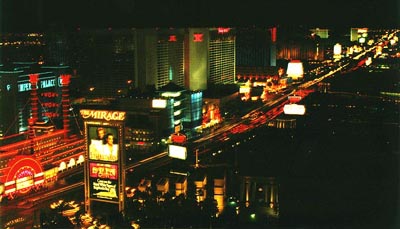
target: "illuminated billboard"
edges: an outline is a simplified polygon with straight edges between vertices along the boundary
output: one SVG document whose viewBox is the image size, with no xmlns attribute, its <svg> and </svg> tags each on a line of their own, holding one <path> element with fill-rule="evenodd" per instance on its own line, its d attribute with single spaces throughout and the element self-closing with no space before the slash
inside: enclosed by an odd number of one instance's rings
<svg viewBox="0 0 400 229">
<path fill-rule="evenodd" d="M 87 149 L 86 156 L 89 159 L 85 161 L 85 210 L 91 214 L 95 214 L 100 213 L 101 208 L 108 208 L 110 203 L 118 205 L 118 210 L 123 212 L 125 203 L 124 198 L 125 181 L 123 169 L 125 165 L 123 141 L 124 137 L 124 123 L 126 116 L 126 112 L 110 110 L 96 110 L 82 109 L 80 112 L 82 118 L 84 119 L 86 144 Z"/>
<path fill-rule="evenodd" d="M 92 178 L 105 178 L 114 180 L 118 179 L 118 166 L 116 165 L 111 164 L 93 163 L 89 163 L 89 176 Z"/>
<path fill-rule="evenodd" d="M 152 107 L 155 108 L 166 108 L 167 104 L 167 100 L 163 99 L 153 99 L 152 102 Z"/>
<path fill-rule="evenodd" d="M 117 128 L 113 127 L 101 126 L 88 126 L 88 144 L 89 160 L 97 160 L 113 162 L 117 161 L 119 153 L 119 148 L 117 136 L 118 136 L 118 132 Z"/>
<path fill-rule="evenodd" d="M 187 148 L 182 146 L 174 145 L 170 145 L 172 144 L 168 145 L 168 156 L 174 158 L 185 160 L 186 160 L 187 156 Z"/>
<path fill-rule="evenodd" d="M 102 179 L 98 178 L 96 179 L 90 178 L 89 180 L 91 192 L 90 193 L 90 197 L 99 199 L 115 201 L 116 203 L 118 200 L 118 184 L 117 180 L 106 179 Z"/>
<path fill-rule="evenodd" d="M 286 72 L 288 77 L 290 77 L 295 80 L 303 77 L 304 71 L 303 67 L 303 63 L 301 61 L 297 60 L 293 60 L 288 63 L 287 70 Z"/>
<path fill-rule="evenodd" d="M 306 110 L 304 105 L 292 104 L 285 104 L 283 110 L 284 110 L 284 114 L 293 115 L 304 115 Z"/>
<path fill-rule="evenodd" d="M 97 163 L 91 162 L 89 165 L 89 174 L 90 198 L 104 199 L 105 200 L 118 201 L 118 165 Z"/>
</svg>

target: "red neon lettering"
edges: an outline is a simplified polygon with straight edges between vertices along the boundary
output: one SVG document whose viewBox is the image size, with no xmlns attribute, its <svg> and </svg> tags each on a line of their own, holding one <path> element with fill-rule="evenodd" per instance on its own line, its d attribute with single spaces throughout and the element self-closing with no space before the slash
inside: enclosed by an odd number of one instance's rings
<svg viewBox="0 0 400 229">
<path fill-rule="evenodd" d="M 176 35 L 171 35 L 170 34 L 169 39 L 168 41 L 171 42 L 176 42 L 177 40 Z"/>
<path fill-rule="evenodd" d="M 194 36 L 194 42 L 202 42 L 203 40 L 203 34 L 201 33 L 195 33 Z"/>
<path fill-rule="evenodd" d="M 218 28 L 218 32 L 219 34 L 228 33 L 230 30 L 230 28 L 226 28 L 220 27 Z"/>
</svg>

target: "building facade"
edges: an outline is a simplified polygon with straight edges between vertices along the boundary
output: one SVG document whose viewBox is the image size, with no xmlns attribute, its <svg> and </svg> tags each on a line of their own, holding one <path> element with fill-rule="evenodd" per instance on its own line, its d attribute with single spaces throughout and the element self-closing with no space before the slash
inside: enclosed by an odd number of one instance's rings
<svg viewBox="0 0 400 229">
<path fill-rule="evenodd" d="M 210 31 L 209 54 L 209 72 L 208 83 L 213 84 L 233 84 L 235 79 L 236 73 L 236 39 L 234 29 L 230 28 L 224 28 L 221 27 L 217 28 L 211 28 Z"/>
<path fill-rule="evenodd" d="M 0 70 L 0 84 L 1 88 L 0 101 L 0 106 L 10 112 L 5 112 L 0 117 L 0 137 L 4 137 L 22 133 L 28 130 L 29 126 L 29 120 L 33 115 L 33 111 L 36 111 L 37 121 L 47 122 L 51 122 L 58 128 L 62 129 L 63 123 L 63 118 L 62 109 L 59 108 L 62 102 L 62 83 L 61 75 L 66 74 L 70 74 L 70 68 L 67 66 L 45 66 L 32 62 L 17 62 L 11 67 L 7 68 L 5 67 Z M 38 75 L 37 81 L 34 86 L 30 78 L 31 75 Z M 31 103 L 32 98 L 37 100 L 35 104 Z"/>
</svg>

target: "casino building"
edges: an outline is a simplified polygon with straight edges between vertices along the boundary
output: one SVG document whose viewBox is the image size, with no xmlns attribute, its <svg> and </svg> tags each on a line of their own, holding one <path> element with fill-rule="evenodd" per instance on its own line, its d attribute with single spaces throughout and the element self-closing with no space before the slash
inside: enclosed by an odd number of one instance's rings
<svg viewBox="0 0 400 229">
<path fill-rule="evenodd" d="M 84 138 L 74 132 L 70 125 L 71 121 L 74 117 L 70 110 L 69 91 L 69 86 L 71 79 L 68 66 L 42 66 L 32 63 L 16 63 L 12 69 L 7 69 L 3 65 L 0 71 L 0 105 L 2 112 L 0 119 L 0 192 L 1 197 L 13 198 L 17 195 L 22 195 L 47 185 L 53 183 L 62 172 L 80 165 L 84 162 L 85 148 Z"/>
</svg>

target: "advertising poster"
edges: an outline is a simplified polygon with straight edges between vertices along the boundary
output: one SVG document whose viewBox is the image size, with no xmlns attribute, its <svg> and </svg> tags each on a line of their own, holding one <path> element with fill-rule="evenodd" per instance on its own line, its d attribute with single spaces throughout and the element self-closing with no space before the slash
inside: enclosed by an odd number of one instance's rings
<svg viewBox="0 0 400 229">
<path fill-rule="evenodd" d="M 90 162 L 89 165 L 89 178 L 90 194 L 91 198 L 103 199 L 104 200 L 118 201 L 118 165 Z"/>
<path fill-rule="evenodd" d="M 118 133 L 117 128 L 113 127 L 97 126 L 88 126 L 88 137 L 89 137 L 88 141 L 89 147 L 88 151 L 90 160 L 97 160 L 101 161 L 114 162 L 118 161 L 119 149 L 117 134 Z"/>
</svg>

